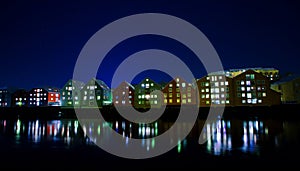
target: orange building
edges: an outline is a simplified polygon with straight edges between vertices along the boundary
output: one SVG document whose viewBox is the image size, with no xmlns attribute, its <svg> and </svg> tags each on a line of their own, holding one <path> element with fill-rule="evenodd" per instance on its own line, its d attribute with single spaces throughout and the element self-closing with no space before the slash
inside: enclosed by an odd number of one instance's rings
<svg viewBox="0 0 300 171">
<path fill-rule="evenodd" d="M 163 104 L 166 105 L 179 105 L 184 104 L 195 105 L 197 104 L 197 100 L 196 91 L 192 84 L 190 83 L 188 83 L 184 80 L 180 78 L 176 78 L 168 83 L 162 90 L 162 91 L 164 95 L 164 100 Z"/>
<path fill-rule="evenodd" d="M 113 93 L 113 102 L 115 106 L 132 106 L 134 102 L 134 92 L 135 88 L 129 83 L 125 81 L 124 80 L 115 90 L 114 88 L 112 95 Z"/>
</svg>

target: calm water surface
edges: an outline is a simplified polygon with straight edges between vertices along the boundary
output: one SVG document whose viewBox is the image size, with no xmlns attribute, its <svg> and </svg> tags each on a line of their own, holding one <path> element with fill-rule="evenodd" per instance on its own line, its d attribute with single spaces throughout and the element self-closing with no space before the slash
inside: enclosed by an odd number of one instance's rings
<svg viewBox="0 0 300 171">
<path fill-rule="evenodd" d="M 95 142 L 100 141 L 103 136 L 110 136 L 112 129 L 119 133 L 123 138 L 123 143 L 126 147 L 131 138 L 137 138 L 144 139 L 140 145 L 148 151 L 154 149 L 156 145 L 155 139 L 150 140 L 146 138 L 158 136 L 169 128 L 173 123 L 171 122 L 159 121 L 149 124 L 134 124 L 123 121 L 106 122 L 101 124 L 91 121 L 82 125 L 76 120 L 53 120 L 49 121 L 41 120 L 21 120 L 0 120 L 0 145 L 1 159 L 2 166 L 33 166 L 37 163 L 44 163 L 50 166 L 61 164 L 68 166 L 84 165 L 91 166 L 97 165 L 106 166 L 119 166 L 130 164 L 134 166 L 137 162 L 142 165 L 147 164 L 153 167 L 152 163 L 161 163 L 158 165 L 167 167 L 171 165 L 185 167 L 189 166 L 193 167 L 197 165 L 212 167 L 219 163 L 217 166 L 235 165 L 240 162 L 244 162 L 251 166 L 256 163 L 268 165 L 293 166 L 299 161 L 300 129 L 300 121 L 286 121 L 266 119 L 264 120 L 251 119 L 247 120 L 221 120 L 204 126 L 204 120 L 200 120 L 196 121 L 195 125 L 184 124 L 178 129 L 173 134 L 180 134 L 181 129 L 186 129 L 192 127 L 190 134 L 182 141 L 170 137 L 170 143 L 177 143 L 176 147 L 167 153 L 156 158 L 145 160 L 130 160 L 117 157 L 102 150 L 95 145 Z M 198 144 L 198 138 L 203 128 L 204 134 L 208 139 L 204 144 Z"/>
</svg>

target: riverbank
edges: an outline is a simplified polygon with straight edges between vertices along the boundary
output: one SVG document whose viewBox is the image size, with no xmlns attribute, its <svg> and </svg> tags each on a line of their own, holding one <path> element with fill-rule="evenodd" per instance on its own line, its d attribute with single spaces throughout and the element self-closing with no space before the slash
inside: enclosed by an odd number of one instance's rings
<svg viewBox="0 0 300 171">
<path fill-rule="evenodd" d="M 292 104 L 288 105 L 269 106 L 243 107 L 225 107 L 223 114 L 219 113 L 216 115 L 225 119 L 246 119 L 257 118 L 280 119 L 300 119 L 300 105 L 296 104 Z M 56 106 L 54 107 L 22 107 L 0 108 L 0 119 L 13 119 L 17 118 L 30 119 L 52 119 L 76 119 L 77 117 L 76 113 L 74 108 L 69 108 Z M 86 114 L 87 118 L 91 117 L 95 117 L 94 111 L 100 110 L 103 117 L 107 120 L 114 120 L 121 119 L 122 117 L 113 106 L 108 106 L 103 108 L 76 108 L 76 111 L 80 111 L 80 113 Z M 160 119 L 165 120 L 175 121 L 178 116 L 180 109 L 180 107 L 171 106 L 173 107 L 167 107 Z M 210 109 L 208 106 L 199 108 L 198 118 L 203 119 L 207 118 Z M 148 111 L 145 109 L 139 109 L 143 112 Z M 217 107 L 214 107 L 218 110 L 221 110 Z M 159 109 L 153 109 L 155 110 L 159 111 Z"/>
</svg>

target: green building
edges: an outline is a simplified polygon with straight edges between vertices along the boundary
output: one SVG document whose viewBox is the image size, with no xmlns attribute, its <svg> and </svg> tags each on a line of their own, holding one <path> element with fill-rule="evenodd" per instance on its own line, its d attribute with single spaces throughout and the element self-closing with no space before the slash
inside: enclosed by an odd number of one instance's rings
<svg viewBox="0 0 300 171">
<path fill-rule="evenodd" d="M 61 93 L 61 106 L 68 107 L 80 107 L 81 91 L 82 87 L 83 89 L 84 83 L 82 82 L 70 79 L 63 87 L 61 90 L 60 95 Z"/>
</svg>

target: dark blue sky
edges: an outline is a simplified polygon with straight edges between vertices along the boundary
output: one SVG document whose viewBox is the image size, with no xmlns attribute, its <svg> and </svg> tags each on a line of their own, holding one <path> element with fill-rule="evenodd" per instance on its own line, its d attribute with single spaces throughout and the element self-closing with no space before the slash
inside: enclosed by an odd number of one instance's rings
<svg viewBox="0 0 300 171">
<path fill-rule="evenodd" d="M 229 0 L 221 2 L 209 1 L 200 2 L 196 1 L 191 2 L 187 1 L 165 0 L 155 2 L 151 1 L 131 0 L 109 1 L 105 2 L 97 1 L 80 1 L 76 2 L 70 1 L 31 1 L 0 1 L 0 57 L 1 61 L 0 72 L 0 86 L 16 86 L 22 88 L 28 88 L 47 85 L 61 88 L 67 80 L 71 78 L 77 58 L 83 46 L 94 33 L 107 24 L 122 17 L 139 13 L 163 13 L 173 15 L 181 18 L 196 26 L 206 35 L 217 51 L 223 63 L 224 68 L 261 67 L 274 67 L 279 69 L 281 73 L 290 72 L 299 73 L 300 35 L 300 4 L 296 1 L 263 1 L 259 0 L 245 1 L 233 1 Z M 182 58 L 189 66 L 195 75 L 200 78 L 206 74 L 201 62 L 194 60 L 193 53 L 179 43 L 159 36 L 139 36 L 125 41 L 114 47 L 107 56 L 107 60 L 100 66 L 98 78 L 109 84 L 114 71 L 120 62 L 128 56 L 138 51 L 151 48 L 157 48 L 168 51 Z M 150 76 L 156 81 L 168 79 L 157 72 L 144 72 L 137 77 L 136 81 L 146 76 Z"/>
</svg>

